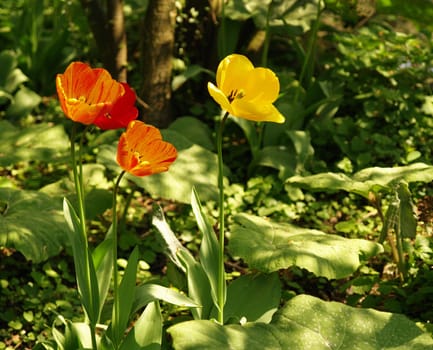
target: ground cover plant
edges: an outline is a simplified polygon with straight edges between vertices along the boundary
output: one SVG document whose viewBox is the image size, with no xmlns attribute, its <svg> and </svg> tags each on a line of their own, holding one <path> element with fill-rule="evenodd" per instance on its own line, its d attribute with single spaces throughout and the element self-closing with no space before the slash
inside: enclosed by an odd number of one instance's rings
<svg viewBox="0 0 433 350">
<path fill-rule="evenodd" d="M 433 303 L 431 293 L 433 251 L 431 239 L 433 168 L 431 154 L 431 26 L 428 21 L 431 8 L 426 2 L 350 1 L 179 1 L 19 1 L 6 1 L 0 12 L 0 224 L 0 349 L 432 349 Z"/>
</svg>

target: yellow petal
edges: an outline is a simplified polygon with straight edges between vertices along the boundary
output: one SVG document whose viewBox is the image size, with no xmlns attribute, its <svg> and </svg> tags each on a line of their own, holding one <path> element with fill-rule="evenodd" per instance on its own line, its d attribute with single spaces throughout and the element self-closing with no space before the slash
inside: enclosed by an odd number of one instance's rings
<svg viewBox="0 0 433 350">
<path fill-rule="evenodd" d="M 265 121 L 269 122 L 284 123 L 285 119 L 283 115 L 280 113 L 276 107 L 269 103 L 258 103 L 252 102 L 242 99 L 235 99 L 232 104 L 233 111 L 232 115 L 242 118 L 246 119 L 260 122 Z"/>
<path fill-rule="evenodd" d="M 253 64 L 249 60 L 248 58 L 242 55 L 232 54 L 223 59 L 220 63 L 217 70 L 216 80 L 218 88 L 223 92 L 225 96 L 229 96 L 232 91 L 238 89 L 247 78 L 249 74 L 254 68 Z"/>
<path fill-rule="evenodd" d="M 220 105 L 223 110 L 225 110 L 231 114 L 234 114 L 232 113 L 233 111 L 231 105 L 228 99 L 224 93 L 213 84 L 209 82 L 207 83 L 208 91 L 212 98 Z"/>
<path fill-rule="evenodd" d="M 247 78 L 242 82 L 242 86 L 244 93 L 244 98 L 247 100 L 253 100 L 257 103 L 273 103 L 277 99 L 279 92 L 280 87 L 278 78 L 277 77 L 272 70 L 265 68 L 260 67 L 255 69 L 249 73 Z"/>
</svg>

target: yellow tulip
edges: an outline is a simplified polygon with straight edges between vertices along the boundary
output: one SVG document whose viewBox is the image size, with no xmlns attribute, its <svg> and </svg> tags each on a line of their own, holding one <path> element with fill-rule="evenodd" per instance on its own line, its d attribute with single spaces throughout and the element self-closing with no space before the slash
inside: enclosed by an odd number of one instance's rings
<svg viewBox="0 0 433 350">
<path fill-rule="evenodd" d="M 278 96 L 280 87 L 278 78 L 272 70 L 260 67 L 255 68 L 248 58 L 242 55 L 237 54 L 233 54 L 224 58 L 220 63 L 217 70 L 216 79 L 216 86 L 210 82 L 208 84 L 208 90 L 213 99 L 225 110 L 233 116 L 255 121 L 269 121 L 279 123 L 283 123 L 285 119 L 273 104 Z"/>
</svg>

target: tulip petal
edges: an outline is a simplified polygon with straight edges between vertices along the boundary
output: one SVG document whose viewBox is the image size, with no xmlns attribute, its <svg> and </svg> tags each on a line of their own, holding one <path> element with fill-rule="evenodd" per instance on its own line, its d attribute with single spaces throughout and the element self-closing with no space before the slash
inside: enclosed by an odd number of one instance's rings
<svg viewBox="0 0 433 350">
<path fill-rule="evenodd" d="M 245 81 L 244 89 L 245 99 L 261 101 L 259 102 L 263 103 L 273 103 L 277 99 L 279 92 L 280 88 L 279 81 L 275 74 L 270 69 L 264 68 L 259 67 L 250 72 L 244 81 Z"/>
<path fill-rule="evenodd" d="M 232 105 L 234 112 L 235 116 L 250 120 L 259 122 L 263 121 L 280 123 L 284 123 L 285 119 L 284 117 L 273 104 L 269 104 L 251 102 L 243 99 L 238 99 L 233 101 Z"/>
<path fill-rule="evenodd" d="M 213 84 L 209 82 L 207 83 L 208 91 L 211 96 L 222 108 L 223 109 L 227 111 L 231 114 L 233 114 L 232 108 L 230 103 L 226 95 L 218 88 Z"/>
<path fill-rule="evenodd" d="M 135 176 L 145 176 L 162 172 L 167 171 L 169 167 L 177 157 L 177 151 L 175 147 L 169 143 L 162 140 L 161 132 L 155 127 L 146 124 L 140 121 L 134 120 L 129 123 L 126 131 L 122 134 L 118 144 L 117 161 L 124 170 Z"/>
<path fill-rule="evenodd" d="M 223 59 L 219 65 L 217 69 L 216 81 L 219 89 L 223 92 L 225 96 L 229 96 L 231 92 L 237 89 L 241 86 L 245 79 L 248 75 L 254 68 L 253 64 L 249 60 L 248 58 L 242 55 L 232 54 Z"/>
</svg>

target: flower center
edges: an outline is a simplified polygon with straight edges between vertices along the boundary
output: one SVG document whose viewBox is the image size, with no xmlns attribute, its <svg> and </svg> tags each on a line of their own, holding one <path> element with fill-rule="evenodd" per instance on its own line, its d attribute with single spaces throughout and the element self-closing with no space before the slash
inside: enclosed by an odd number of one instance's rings
<svg viewBox="0 0 433 350">
<path fill-rule="evenodd" d="M 227 97 L 230 103 L 231 103 L 235 100 L 233 99 L 240 99 L 244 97 L 245 95 L 243 90 L 239 90 L 235 89 L 234 91 L 233 89 Z"/>
</svg>

